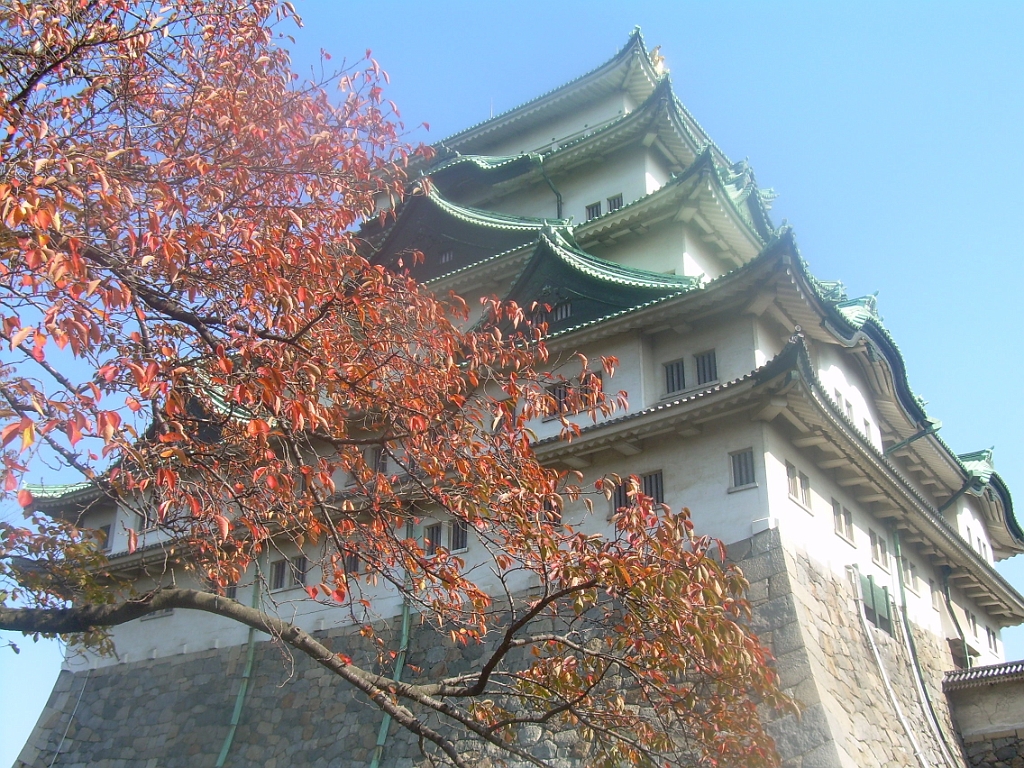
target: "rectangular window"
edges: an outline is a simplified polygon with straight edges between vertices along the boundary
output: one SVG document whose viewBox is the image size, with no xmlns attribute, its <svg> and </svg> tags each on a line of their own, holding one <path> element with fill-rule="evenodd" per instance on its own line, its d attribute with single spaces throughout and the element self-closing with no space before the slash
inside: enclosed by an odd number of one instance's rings
<svg viewBox="0 0 1024 768">
<path fill-rule="evenodd" d="M 552 418 L 561 413 L 569 412 L 570 388 L 569 382 L 558 382 L 546 387 L 546 394 L 553 398 L 554 402 L 554 411 L 546 418 Z"/>
<path fill-rule="evenodd" d="M 286 560 L 282 559 L 272 562 L 271 567 L 270 587 L 272 591 L 280 590 L 284 588 L 286 584 L 287 564 Z"/>
<path fill-rule="evenodd" d="M 238 585 L 237 581 L 229 583 L 225 587 L 225 595 L 228 599 L 237 600 Z"/>
<path fill-rule="evenodd" d="M 929 579 L 929 586 L 932 608 L 937 611 L 940 611 L 942 606 L 943 598 L 941 591 L 936 583 L 933 579 Z"/>
<path fill-rule="evenodd" d="M 586 371 L 580 376 L 579 393 L 580 405 L 583 407 L 591 407 L 595 402 L 595 400 L 603 390 L 603 375 L 602 371 Z"/>
<path fill-rule="evenodd" d="M 755 477 L 753 455 L 753 450 L 750 448 L 731 454 L 732 474 L 732 482 L 734 488 L 745 487 L 755 484 Z"/>
<path fill-rule="evenodd" d="M 291 586 L 302 586 L 306 584 L 308 568 L 308 561 L 306 557 L 300 555 L 290 560 L 290 564 Z"/>
<path fill-rule="evenodd" d="M 844 402 L 844 398 L 840 389 L 836 388 L 834 391 L 834 397 L 837 407 L 841 408 Z"/>
<path fill-rule="evenodd" d="M 905 557 L 901 557 L 901 565 L 900 574 L 904 587 L 917 595 L 919 592 L 919 579 L 916 565 Z"/>
<path fill-rule="evenodd" d="M 97 541 L 102 552 L 110 552 L 112 544 L 111 535 L 112 526 L 108 524 L 97 529 L 98 535 Z"/>
<path fill-rule="evenodd" d="M 368 464 L 373 471 L 383 474 L 387 474 L 388 470 L 388 461 L 389 457 L 384 446 L 371 448 L 368 457 Z"/>
<path fill-rule="evenodd" d="M 787 462 L 786 464 L 789 496 L 810 510 L 811 506 L 811 499 L 810 484 L 808 476 L 804 473 L 799 471 L 793 464 Z"/>
<path fill-rule="evenodd" d="M 652 498 L 655 504 L 664 504 L 663 475 L 660 471 L 648 473 L 640 476 L 640 489 L 643 494 Z M 615 489 L 613 496 L 613 512 L 621 508 L 632 506 L 631 501 L 627 494 L 628 484 L 628 478 L 624 477 L 621 482 Z"/>
<path fill-rule="evenodd" d="M 449 549 L 453 552 L 465 551 L 468 547 L 468 538 L 469 526 L 468 522 L 460 519 L 455 519 L 451 522 Z"/>
<path fill-rule="evenodd" d="M 440 264 L 447 264 L 453 261 L 454 257 L 454 252 L 451 250 L 447 250 L 442 252 L 440 258 Z"/>
<path fill-rule="evenodd" d="M 347 574 L 355 575 L 359 573 L 361 569 L 361 561 L 358 551 L 355 547 L 351 547 L 345 550 L 344 554 L 343 563 L 344 569 Z"/>
<path fill-rule="evenodd" d="M 442 527 L 442 523 L 435 523 L 428 526 L 424 529 L 424 549 L 427 556 L 431 556 L 436 554 L 441 543 Z"/>
<path fill-rule="evenodd" d="M 872 558 L 873 562 L 888 571 L 889 569 L 889 564 L 887 544 L 887 539 L 872 530 L 869 530 Z"/>
<path fill-rule="evenodd" d="M 666 388 L 666 393 L 672 393 L 681 391 L 685 389 L 684 360 L 678 360 L 665 364 Z"/>
<path fill-rule="evenodd" d="M 986 625 L 986 633 L 988 645 L 991 651 L 995 653 L 998 652 L 998 636 L 996 632 Z"/>
<path fill-rule="evenodd" d="M 565 301 L 554 306 L 550 312 L 551 322 L 556 322 L 567 319 L 572 316 L 572 305 L 570 301 Z"/>
<path fill-rule="evenodd" d="M 586 220 L 588 221 L 597 218 L 601 216 L 602 208 L 601 202 L 597 202 L 586 206 Z"/>
<path fill-rule="evenodd" d="M 697 385 L 713 382 L 718 380 L 717 366 L 715 350 L 713 349 L 694 356 L 696 358 Z"/>
<path fill-rule="evenodd" d="M 641 476 L 642 486 L 642 490 L 644 494 L 651 497 L 656 504 L 660 504 L 664 503 L 663 483 L 663 476 L 661 471 L 649 473 Z"/>
<path fill-rule="evenodd" d="M 870 622 L 887 633 L 892 634 L 893 629 L 892 625 L 891 606 L 887 587 L 877 584 L 871 575 L 861 575 L 861 588 L 866 619 Z"/>
<path fill-rule="evenodd" d="M 844 400 L 844 406 L 845 412 L 848 418 L 852 421 L 854 421 L 854 410 L 852 405 L 849 400 Z"/>
<path fill-rule="evenodd" d="M 623 195 L 620 193 L 607 199 L 608 212 L 611 213 L 623 207 Z M 597 215 L 601 215 L 599 211 Z"/>
<path fill-rule="evenodd" d="M 834 517 L 834 527 L 835 533 L 852 543 L 854 539 L 854 534 L 852 520 L 852 513 L 846 508 L 841 505 L 839 501 L 832 499 L 832 505 Z"/>
<path fill-rule="evenodd" d="M 863 421 L 863 433 L 866 438 L 871 439 L 871 425 L 869 420 L 865 418 Z"/>
<path fill-rule="evenodd" d="M 967 616 L 967 622 L 971 632 L 972 636 L 976 638 L 978 637 L 978 625 L 977 616 L 972 612 L 966 610 Z"/>
</svg>

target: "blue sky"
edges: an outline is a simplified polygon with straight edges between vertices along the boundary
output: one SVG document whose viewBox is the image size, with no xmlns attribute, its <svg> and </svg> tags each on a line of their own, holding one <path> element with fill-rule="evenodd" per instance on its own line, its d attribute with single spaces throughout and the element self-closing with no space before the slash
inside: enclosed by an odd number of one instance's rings
<svg viewBox="0 0 1024 768">
<path fill-rule="evenodd" d="M 292 48 L 297 67 L 310 67 L 322 47 L 336 57 L 360 57 L 368 47 L 392 78 L 389 93 L 409 126 L 429 121 L 431 132 L 413 132 L 410 138 L 432 142 L 572 79 L 612 56 L 639 23 L 650 46 L 661 45 L 678 95 L 724 151 L 734 159 L 748 158 L 762 187 L 774 187 L 779 194 L 772 215 L 793 225 L 802 251 L 817 277 L 844 280 L 852 296 L 878 291 L 880 311 L 905 356 L 913 389 L 929 402 L 928 413 L 943 421 L 942 437 L 958 453 L 994 446 L 997 469 L 1018 499 L 1018 517 L 1024 519 L 1024 408 L 1019 381 L 1024 371 L 1024 347 L 1019 340 L 1024 283 L 1019 228 L 1024 167 L 1024 3 L 880 3 L 602 2 L 430 3 L 377 1 L 371 6 L 320 0 L 295 2 L 306 23 Z M 59 648 L 28 646 L 19 658 L 0 648 L 0 768 L 12 763 L 46 699 L 59 664 Z M 1024 658 L 1024 630 L 1005 631 L 1008 658 Z M 1024 589 L 1024 556 L 999 567 L 1019 589 Z"/>
</svg>

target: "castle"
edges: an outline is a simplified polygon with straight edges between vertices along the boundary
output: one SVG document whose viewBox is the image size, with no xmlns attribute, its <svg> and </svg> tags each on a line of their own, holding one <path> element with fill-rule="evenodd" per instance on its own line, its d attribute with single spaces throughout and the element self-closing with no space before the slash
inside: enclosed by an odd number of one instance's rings
<svg viewBox="0 0 1024 768">
<path fill-rule="evenodd" d="M 759 188 L 751 167 L 730 161 L 673 94 L 670 75 L 636 30 L 614 58 L 560 88 L 443 140 L 419 184 L 374 242 L 378 261 L 391 263 L 412 247 L 426 256 L 411 273 L 437 292 L 457 291 L 474 307 L 488 294 L 547 305 L 551 357 L 615 355 L 621 367 L 605 387 L 628 391 L 629 409 L 586 424 L 571 444 L 558 440 L 558 420 L 536 423 L 536 453 L 545 463 L 580 470 L 587 483 L 610 473 L 639 475 L 645 493 L 675 508 L 689 506 L 697 529 L 723 540 L 751 583 L 755 632 L 773 649 L 784 688 L 803 703 L 804 713 L 769 724 L 786 766 L 963 766 L 967 758 L 942 687 L 945 672 L 1002 663 L 1001 628 L 1024 622 L 1024 598 L 994 571 L 993 562 L 1024 551 L 1024 537 L 989 451 L 954 454 L 912 390 L 899 349 L 879 318 L 874 297 L 848 297 L 842 284 L 812 276 L 791 230 L 771 222 L 771 191 Z M 233 765 L 368 765 L 380 713 L 329 697 L 317 669 L 283 672 L 266 642 L 246 664 L 247 630 L 211 616 L 157 615 L 114 629 L 118 659 L 71 659 L 16 766 L 70 765 L 121 766 Z M 94 505 L 96 489 L 80 486 L 36 494 L 39 507 L 57 514 L 89 508 L 84 525 L 105 531 L 112 559 L 127 558 L 126 524 L 115 505 Z M 418 765 L 414 738 L 399 732 L 378 753 L 389 768 Z M 310 631 L 343 632 L 346 618 L 296 603 L 296 621 Z M 233 721 L 234 745 L 226 757 L 218 754 L 243 676 L 249 717 Z M 581 505 L 564 510 L 565 519 L 597 531 L 609 524 L 600 510 L 588 519 Z M 534 745 L 556 764 L 574 766 L 571 742 Z M 410 656 L 426 666 L 441 660 L 439 649 L 412 644 Z M 324 714 L 315 722 L 289 702 L 298 695 Z M 454 550 L 459 529 L 443 528 Z"/>
</svg>

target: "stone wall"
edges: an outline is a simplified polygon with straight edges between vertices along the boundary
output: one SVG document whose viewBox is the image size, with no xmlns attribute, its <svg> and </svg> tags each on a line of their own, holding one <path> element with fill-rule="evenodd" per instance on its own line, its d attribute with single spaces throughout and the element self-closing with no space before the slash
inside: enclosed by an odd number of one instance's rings
<svg viewBox="0 0 1024 768">
<path fill-rule="evenodd" d="M 848 766 L 917 766 L 913 749 L 889 701 L 859 618 L 850 583 L 826 574 L 803 555 L 784 551 L 777 531 L 768 530 L 730 548 L 730 557 L 739 562 L 751 583 L 750 597 L 754 607 L 753 628 L 775 653 L 783 687 L 805 704 L 802 716 L 776 719 L 768 725 L 788 768 L 836 768 Z M 244 646 L 99 668 L 87 673 L 61 673 L 48 705 L 14 768 L 46 768 L 60 747 L 54 768 L 213 768 L 227 732 L 245 660 Z M 381 711 L 304 657 L 293 657 L 272 643 L 257 643 L 253 679 L 226 767 L 230 768 L 362 768 L 369 764 L 381 719 Z M 895 638 L 872 629 L 899 700 L 929 765 L 942 765 L 939 747 L 915 695 L 909 660 L 898 627 Z M 457 647 L 434 632 L 415 632 L 409 654 L 410 674 L 430 679 L 480 666 L 486 646 Z M 537 756 L 550 759 L 560 768 L 586 766 L 586 748 L 572 732 L 555 734 L 529 726 L 521 731 L 521 745 Z M 952 665 L 936 640 L 919 631 L 915 633 L 930 692 L 948 741 L 956 747 L 940 686 L 942 671 Z M 412 735 L 392 724 L 382 763 L 385 768 L 410 768 L 426 764 Z M 356 658 L 370 649 L 351 651 L 353 637 L 345 636 L 345 650 Z M 341 633 L 317 633 L 329 645 Z M 488 760 L 481 757 L 478 768 L 488 768 Z"/>
<path fill-rule="evenodd" d="M 962 735 L 971 768 L 1024 768 L 1024 681 L 1018 674 L 1009 676 L 993 676 L 953 687 L 947 694 L 959 731 Z M 978 669 L 976 674 L 988 670 L 999 670 L 998 666 Z"/>
</svg>

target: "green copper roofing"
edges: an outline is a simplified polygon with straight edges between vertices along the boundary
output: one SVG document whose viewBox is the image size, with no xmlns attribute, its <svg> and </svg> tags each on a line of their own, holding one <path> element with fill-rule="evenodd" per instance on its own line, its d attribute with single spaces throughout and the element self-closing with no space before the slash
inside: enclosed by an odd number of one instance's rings
<svg viewBox="0 0 1024 768">
<path fill-rule="evenodd" d="M 455 204 L 443 197 L 438 190 L 431 187 L 408 197 L 375 253 L 373 261 L 394 267 L 401 258 L 404 266 L 420 281 L 430 280 L 488 259 L 499 253 L 509 252 L 534 243 L 541 231 L 549 228 L 569 230 L 568 220 L 513 216 Z M 414 264 L 407 256 L 413 249 L 425 254 L 423 263 Z"/>
<path fill-rule="evenodd" d="M 970 476 L 976 480 L 982 486 L 987 485 L 995 471 L 993 459 L 994 449 L 990 448 L 974 452 L 961 454 L 958 457 Z"/>
<path fill-rule="evenodd" d="M 834 305 L 837 311 L 852 325 L 859 328 L 870 319 L 881 322 L 877 306 L 877 293 L 850 300 L 835 301 Z"/>
<path fill-rule="evenodd" d="M 488 188 L 525 174 L 542 163 L 541 155 L 534 153 L 527 153 L 511 156 L 462 155 L 455 153 L 444 158 L 430 168 L 423 171 L 422 175 L 429 175 L 433 184 L 446 196 L 451 196 L 458 190 L 469 188 Z"/>
<path fill-rule="evenodd" d="M 548 230 L 541 234 L 536 251 L 517 277 L 506 299 L 528 308 L 535 302 L 552 307 L 547 319 L 549 333 L 556 333 L 583 323 L 589 323 L 631 310 L 654 301 L 681 294 L 701 286 L 700 278 L 675 276 L 634 269 L 595 257 L 581 250 L 571 241 L 555 230 Z"/>
<path fill-rule="evenodd" d="M 544 101 L 561 91 L 566 91 L 586 80 L 590 79 L 607 69 L 611 70 L 625 61 L 636 56 L 650 69 L 650 75 L 653 80 L 657 80 L 657 75 L 654 71 L 639 25 L 631 33 L 625 45 L 621 48 L 608 60 L 591 70 L 575 78 L 528 101 L 466 128 L 441 140 L 436 146 L 443 149 L 449 144 L 454 145 L 467 139 L 474 133 L 487 124 L 499 124 L 515 113 L 523 111 Z"/>
<path fill-rule="evenodd" d="M 78 482 L 80 483 L 54 485 L 36 484 L 26 484 L 22 487 L 31 493 L 34 499 L 41 500 L 56 499 L 65 497 L 96 488 L 96 484 L 92 482 Z"/>
</svg>

